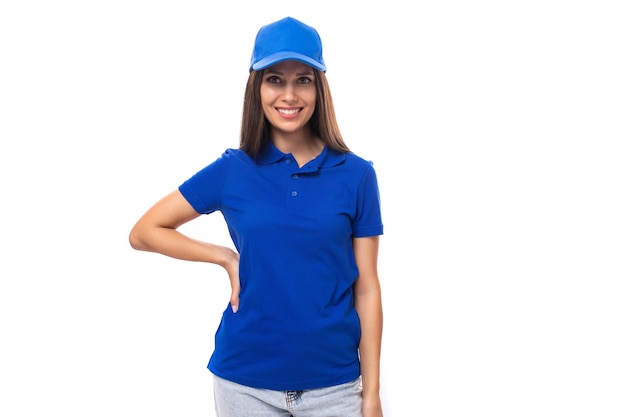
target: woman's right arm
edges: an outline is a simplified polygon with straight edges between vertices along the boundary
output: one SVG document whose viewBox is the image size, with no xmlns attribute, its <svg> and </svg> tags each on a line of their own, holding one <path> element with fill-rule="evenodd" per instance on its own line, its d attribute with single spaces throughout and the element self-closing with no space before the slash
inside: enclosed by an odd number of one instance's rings
<svg viewBox="0 0 626 417">
<path fill-rule="evenodd" d="M 182 225 L 200 216 L 179 191 L 175 190 L 153 205 L 136 223 L 129 234 L 129 243 L 133 249 L 158 253 L 174 258 L 184 260 L 210 263 L 222 266 L 228 272 L 233 292 L 231 296 L 231 302 L 235 311 L 238 304 L 239 282 L 238 270 L 239 266 L 239 254 L 230 248 L 205 242 L 190 238 L 177 230 Z"/>
</svg>

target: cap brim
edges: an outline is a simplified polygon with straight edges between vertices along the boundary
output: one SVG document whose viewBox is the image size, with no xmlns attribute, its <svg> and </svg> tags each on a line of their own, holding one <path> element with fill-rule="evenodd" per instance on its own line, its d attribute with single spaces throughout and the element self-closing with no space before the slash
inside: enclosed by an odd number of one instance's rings
<svg viewBox="0 0 626 417">
<path fill-rule="evenodd" d="M 304 55 L 298 53 L 292 52 L 279 52 L 266 57 L 255 63 L 251 66 L 251 70 L 259 71 L 278 63 L 283 61 L 294 60 L 302 62 L 309 65 L 318 70 L 322 71 L 326 71 L 326 68 L 324 64 L 316 61 Z"/>
</svg>

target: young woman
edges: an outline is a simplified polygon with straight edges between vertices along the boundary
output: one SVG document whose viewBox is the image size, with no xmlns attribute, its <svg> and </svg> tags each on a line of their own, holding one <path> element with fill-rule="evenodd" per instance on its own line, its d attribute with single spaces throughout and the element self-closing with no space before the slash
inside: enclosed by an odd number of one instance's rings
<svg viewBox="0 0 626 417">
<path fill-rule="evenodd" d="M 351 152 L 341 137 L 325 72 L 321 40 L 315 29 L 289 16 L 261 28 L 256 37 L 245 96 L 239 149 L 229 149 L 150 208 L 133 227 L 128 240 L 134 249 L 155 252 L 178 259 L 222 265 L 230 280 L 232 293 L 215 336 L 215 348 L 207 366 L 214 376 L 214 389 L 217 417 L 287 416 L 308 417 L 383 417 L 379 379 L 382 330 L 382 304 L 377 266 L 379 237 L 383 232 L 378 185 L 372 164 Z M 193 239 L 180 232 L 178 227 L 202 215 L 220 211 L 225 218 L 235 249 Z"/>
</svg>

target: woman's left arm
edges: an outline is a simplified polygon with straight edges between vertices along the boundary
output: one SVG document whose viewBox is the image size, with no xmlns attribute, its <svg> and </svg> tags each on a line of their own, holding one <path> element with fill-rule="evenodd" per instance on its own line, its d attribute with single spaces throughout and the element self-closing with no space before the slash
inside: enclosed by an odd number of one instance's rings
<svg viewBox="0 0 626 417">
<path fill-rule="evenodd" d="M 354 238 L 353 243 L 355 258 L 359 273 L 358 277 L 354 285 L 354 292 L 355 306 L 360 319 L 361 329 L 361 340 L 359 345 L 363 391 L 363 417 L 383 417 L 382 406 L 380 396 L 380 364 L 383 322 L 382 297 L 378 274 L 378 258 L 379 236 L 361 238 Z"/>
</svg>

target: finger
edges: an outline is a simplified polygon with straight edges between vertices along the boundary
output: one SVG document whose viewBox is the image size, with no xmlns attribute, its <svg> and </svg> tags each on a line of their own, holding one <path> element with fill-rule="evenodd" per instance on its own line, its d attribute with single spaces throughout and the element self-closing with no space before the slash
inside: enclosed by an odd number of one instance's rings
<svg viewBox="0 0 626 417">
<path fill-rule="evenodd" d="M 230 301 L 233 313 L 237 313 L 239 306 L 239 301 L 240 287 L 238 282 L 234 282 L 232 286 Z"/>
<path fill-rule="evenodd" d="M 237 296 L 231 295 L 231 297 L 230 302 L 233 313 L 235 313 L 238 311 L 239 305 L 239 297 Z"/>
</svg>

